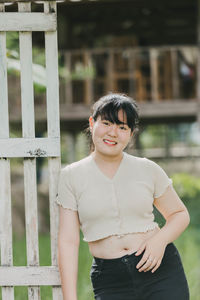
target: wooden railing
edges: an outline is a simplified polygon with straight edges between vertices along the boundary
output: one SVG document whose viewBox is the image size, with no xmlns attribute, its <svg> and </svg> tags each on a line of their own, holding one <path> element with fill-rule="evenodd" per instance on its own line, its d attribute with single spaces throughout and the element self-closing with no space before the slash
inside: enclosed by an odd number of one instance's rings
<svg viewBox="0 0 200 300">
<path fill-rule="evenodd" d="M 69 106 L 79 104 L 87 106 L 94 102 L 101 96 L 111 91 L 125 93 L 133 97 L 136 101 L 141 103 L 162 102 L 168 100 L 172 102 L 176 100 L 185 101 L 191 100 L 196 101 L 198 98 L 197 80 L 198 48 L 194 46 L 165 46 L 159 47 L 123 48 L 124 49 L 113 48 L 77 50 L 60 52 L 60 60 L 62 63 L 60 75 L 60 103 L 65 104 Z M 15 111 L 14 119 L 18 109 L 20 112 L 20 85 L 19 78 L 9 75 L 9 86 L 13 87 L 9 89 L 10 107 L 10 112 Z M 35 95 L 35 106 L 41 113 L 41 107 L 45 108 L 42 114 L 46 114 L 45 107 L 45 95 Z"/>
<path fill-rule="evenodd" d="M 123 48 L 75 50 L 61 53 L 63 61 L 63 67 L 68 75 L 65 79 L 60 81 L 61 91 L 61 101 L 68 103 L 79 103 L 90 104 L 104 94 L 111 91 L 127 93 L 138 101 L 143 102 L 159 101 L 183 99 L 195 99 L 197 92 L 197 47 L 191 46 L 166 46 L 162 47 Z"/>
</svg>

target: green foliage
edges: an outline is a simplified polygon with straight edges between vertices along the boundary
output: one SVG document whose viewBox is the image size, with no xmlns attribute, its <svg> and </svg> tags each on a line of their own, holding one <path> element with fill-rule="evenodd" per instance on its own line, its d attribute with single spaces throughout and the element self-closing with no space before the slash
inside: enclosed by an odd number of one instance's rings
<svg viewBox="0 0 200 300">
<path fill-rule="evenodd" d="M 188 282 L 189 286 L 190 294 L 190 299 L 193 300 L 199 300 L 200 290 L 199 280 L 200 276 L 200 258 L 199 251 L 200 239 L 199 230 L 196 228 L 190 226 L 192 225 L 189 225 L 189 226 L 183 234 L 174 242 L 178 249 L 182 259 L 182 261 Z"/>
<path fill-rule="evenodd" d="M 179 146 L 183 145 L 192 146 L 196 146 L 200 145 L 199 134 L 199 130 L 197 122 L 192 123 L 182 123 L 176 124 L 172 123 L 168 124 L 153 124 L 145 126 L 140 129 L 140 143 L 142 148 L 158 148 L 168 146 L 168 147 L 173 146 Z"/>
<path fill-rule="evenodd" d="M 80 62 L 77 62 L 75 66 L 75 69 L 70 72 L 66 67 L 60 67 L 59 70 L 60 71 L 59 73 L 63 80 L 64 79 L 65 81 L 74 80 L 78 80 L 93 79 L 96 75 L 96 71 L 93 65 L 86 66 Z"/>
<path fill-rule="evenodd" d="M 190 226 L 198 228 L 199 224 L 200 216 L 200 177 L 196 177 L 189 174 L 183 173 L 176 173 L 171 176 L 171 177 L 173 181 L 173 186 L 180 198 L 188 209 L 190 216 Z M 164 225 L 165 221 L 164 219 L 159 212 L 155 208 L 154 212 L 156 220 L 161 227 Z"/>
<path fill-rule="evenodd" d="M 199 226 L 200 214 L 200 177 L 196 177 L 189 174 L 183 173 L 177 173 L 172 176 L 174 186 L 179 196 L 186 206 L 187 207 L 190 214 L 190 219 L 191 217 L 190 224 L 192 226 Z"/>
</svg>

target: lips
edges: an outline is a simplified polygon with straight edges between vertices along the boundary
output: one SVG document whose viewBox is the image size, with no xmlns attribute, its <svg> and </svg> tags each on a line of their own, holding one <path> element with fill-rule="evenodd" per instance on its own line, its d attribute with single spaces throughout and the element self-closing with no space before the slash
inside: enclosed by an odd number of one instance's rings
<svg viewBox="0 0 200 300">
<path fill-rule="evenodd" d="M 116 142 L 111 140 L 105 139 L 102 140 L 107 144 L 112 145 L 116 145 L 118 143 Z"/>
</svg>

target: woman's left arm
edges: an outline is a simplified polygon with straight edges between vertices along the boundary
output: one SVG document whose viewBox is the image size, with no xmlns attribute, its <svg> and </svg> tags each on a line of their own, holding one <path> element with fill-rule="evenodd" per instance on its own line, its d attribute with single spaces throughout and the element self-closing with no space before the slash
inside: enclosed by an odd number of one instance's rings
<svg viewBox="0 0 200 300">
<path fill-rule="evenodd" d="M 165 225 L 154 235 L 142 243 L 137 251 L 136 255 L 140 254 L 144 251 L 143 257 L 137 265 L 138 271 L 149 271 L 151 268 L 153 272 L 160 266 L 167 244 L 174 241 L 184 231 L 188 225 L 190 221 L 189 213 L 187 209 L 177 194 L 172 185 L 170 185 L 162 196 L 154 199 L 154 205 L 158 210 L 162 214 L 166 221 Z"/>
</svg>

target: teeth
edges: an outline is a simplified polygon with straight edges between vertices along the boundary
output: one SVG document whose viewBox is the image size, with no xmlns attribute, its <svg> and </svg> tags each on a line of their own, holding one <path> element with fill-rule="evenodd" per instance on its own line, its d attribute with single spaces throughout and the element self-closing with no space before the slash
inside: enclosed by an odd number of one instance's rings
<svg viewBox="0 0 200 300">
<path fill-rule="evenodd" d="M 111 142 L 107 140 L 103 140 L 106 141 L 108 143 L 112 144 L 116 144 L 116 142 Z"/>
</svg>

